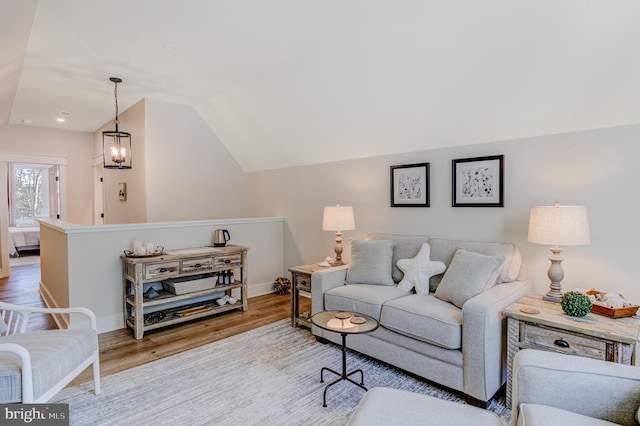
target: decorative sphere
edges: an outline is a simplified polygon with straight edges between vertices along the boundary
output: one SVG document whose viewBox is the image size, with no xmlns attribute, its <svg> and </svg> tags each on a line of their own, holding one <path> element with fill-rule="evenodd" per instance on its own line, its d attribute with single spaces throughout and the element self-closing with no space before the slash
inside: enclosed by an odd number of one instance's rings
<svg viewBox="0 0 640 426">
<path fill-rule="evenodd" d="M 561 306 L 564 312 L 571 316 L 578 317 L 583 317 L 587 315 L 591 310 L 592 306 L 592 302 L 586 294 L 578 292 L 568 292 L 564 293 L 561 299 Z"/>
</svg>

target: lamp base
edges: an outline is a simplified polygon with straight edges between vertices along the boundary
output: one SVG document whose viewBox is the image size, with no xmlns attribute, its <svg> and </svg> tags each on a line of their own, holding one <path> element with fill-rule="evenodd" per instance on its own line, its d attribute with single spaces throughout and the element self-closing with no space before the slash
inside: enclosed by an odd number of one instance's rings
<svg viewBox="0 0 640 426">
<path fill-rule="evenodd" d="M 546 301 L 557 303 L 560 303 L 562 296 L 563 295 L 557 296 L 552 296 L 548 293 L 543 296 L 543 300 Z"/>
<path fill-rule="evenodd" d="M 549 258 L 551 264 L 548 270 L 548 276 L 551 282 L 550 281 L 549 291 L 543 296 L 543 300 L 556 303 L 560 303 L 562 296 L 562 291 L 561 282 L 564 277 L 564 272 L 561 264 L 563 260 L 562 255 L 561 257 L 562 248 L 555 246 L 549 250 L 553 253 Z"/>
<path fill-rule="evenodd" d="M 344 264 L 341 259 L 341 255 L 343 251 L 342 242 L 342 233 L 339 231 L 336 232 L 335 247 L 334 249 L 336 256 L 333 262 L 329 262 L 331 266 L 340 266 Z"/>
</svg>

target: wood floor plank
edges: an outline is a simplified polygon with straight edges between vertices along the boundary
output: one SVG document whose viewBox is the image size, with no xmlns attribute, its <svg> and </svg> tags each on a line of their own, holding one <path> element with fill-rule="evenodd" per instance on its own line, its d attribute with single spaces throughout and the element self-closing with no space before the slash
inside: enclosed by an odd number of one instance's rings
<svg viewBox="0 0 640 426">
<path fill-rule="evenodd" d="M 99 334 L 101 377 L 112 374 L 185 351 L 260 327 L 273 322 L 290 317 L 291 302 L 290 295 L 268 294 L 248 299 L 248 311 L 235 310 L 214 316 L 192 321 L 169 327 L 146 332 L 142 339 L 136 341 L 130 329 L 121 329 Z M 0 299 L 10 303 L 34 306 L 45 306 L 38 292 L 40 269 L 37 264 L 12 268 L 12 277 L 0 279 Z M 48 314 L 30 320 L 30 330 L 44 330 L 57 328 Z M 89 367 L 69 385 L 74 385 L 92 380 L 92 371 Z M 300 298 L 300 311 L 310 310 L 310 298 Z"/>
</svg>

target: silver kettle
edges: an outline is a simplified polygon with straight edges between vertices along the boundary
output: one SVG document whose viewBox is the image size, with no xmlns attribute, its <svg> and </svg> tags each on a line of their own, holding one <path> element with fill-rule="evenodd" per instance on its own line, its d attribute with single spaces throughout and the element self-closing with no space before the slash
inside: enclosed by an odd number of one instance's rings
<svg viewBox="0 0 640 426">
<path fill-rule="evenodd" d="M 217 229 L 214 231 L 213 242 L 213 246 L 216 247 L 224 247 L 226 244 L 230 239 L 230 235 L 227 229 Z"/>
</svg>

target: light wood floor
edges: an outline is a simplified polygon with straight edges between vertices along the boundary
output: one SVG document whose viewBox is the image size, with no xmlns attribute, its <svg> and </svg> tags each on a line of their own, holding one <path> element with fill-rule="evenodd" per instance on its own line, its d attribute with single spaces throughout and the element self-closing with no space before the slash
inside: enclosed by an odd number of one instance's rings
<svg viewBox="0 0 640 426">
<path fill-rule="evenodd" d="M 169 356 L 256 328 L 286 318 L 290 318 L 290 294 L 284 295 L 269 294 L 248 299 L 248 311 L 232 311 L 200 320 L 196 320 L 171 327 L 146 332 L 142 340 L 135 340 L 130 329 L 123 329 L 99 334 L 101 376 L 105 376 L 155 360 Z M 39 265 L 27 265 L 12 268 L 11 277 L 0 279 L 0 300 L 15 304 L 35 306 L 45 306 L 38 292 L 40 273 Z M 29 329 L 47 330 L 56 328 L 55 324 L 47 314 L 30 319 Z M 90 367 L 70 384 L 72 385 L 92 380 Z M 310 310 L 310 299 L 301 298 L 301 311 Z"/>
</svg>

